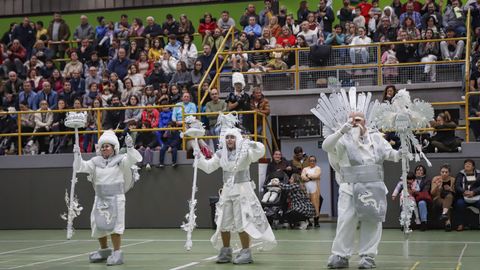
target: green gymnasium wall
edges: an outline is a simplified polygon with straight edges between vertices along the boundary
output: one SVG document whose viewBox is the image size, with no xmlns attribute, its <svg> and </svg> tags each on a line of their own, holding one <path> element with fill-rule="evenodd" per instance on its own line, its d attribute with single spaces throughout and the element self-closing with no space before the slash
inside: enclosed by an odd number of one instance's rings
<svg viewBox="0 0 480 270">
<path fill-rule="evenodd" d="M 93 25 L 97 25 L 95 18 L 100 15 L 105 17 L 107 21 L 118 21 L 121 14 L 125 13 L 129 15 L 129 20 L 138 17 L 145 21 L 146 16 L 154 16 L 159 23 L 163 22 L 166 14 L 169 13 L 173 14 L 175 18 L 184 13 L 193 21 L 195 26 L 198 27 L 198 23 L 204 12 L 208 12 L 212 13 L 214 17 L 218 18 L 223 10 L 228 10 L 237 23 L 245 8 L 248 3 L 254 3 L 257 7 L 257 11 L 261 10 L 263 6 L 263 1 L 254 1 L 236 2 L 230 3 L 226 0 L 227 3 L 202 4 L 192 5 L 181 5 L 177 7 L 155 7 L 136 9 L 132 9 L 108 11 L 92 11 L 81 13 L 70 13 L 63 16 L 73 32 L 74 28 L 79 24 L 79 18 L 80 14 L 86 14 Z M 8 30 L 10 22 L 21 22 L 22 16 L 18 17 L 0 18 L 0 31 L 2 34 Z M 280 5 L 285 5 L 289 13 L 293 13 L 295 17 L 298 6 L 300 1 L 296 0 L 280 0 Z M 52 18 L 51 14 L 46 16 L 33 16 L 30 18 L 34 21 L 42 20 L 46 27 Z M 315 10 L 318 5 L 318 0 L 308 0 L 310 10 Z M 333 0 L 334 11 L 342 7 L 342 0 Z M 392 0 L 379 0 L 382 7 L 391 4 Z M 419 2 L 425 2 L 422 0 Z"/>
</svg>

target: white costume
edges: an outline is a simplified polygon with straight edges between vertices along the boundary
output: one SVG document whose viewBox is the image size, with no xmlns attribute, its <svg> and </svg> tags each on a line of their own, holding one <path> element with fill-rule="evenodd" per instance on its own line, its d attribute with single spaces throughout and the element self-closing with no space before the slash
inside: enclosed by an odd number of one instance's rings
<svg viewBox="0 0 480 270">
<path fill-rule="evenodd" d="M 89 174 L 88 179 L 93 185 L 95 192 L 95 199 L 91 214 L 91 221 L 92 237 L 97 238 L 105 237 L 111 234 L 123 234 L 125 227 L 125 193 L 132 187 L 138 175 L 135 169 L 135 164 L 143 159 L 141 155 L 133 146 L 127 148 L 127 154 L 118 154 L 120 146 L 117 138 L 113 131 L 105 131 L 98 141 L 99 146 L 107 143 L 113 146 L 115 152 L 113 156 L 107 159 L 103 158 L 98 149 L 97 156 L 87 161 L 82 160 L 79 152 L 75 158 L 75 163 L 74 167 L 77 172 Z"/>
<path fill-rule="evenodd" d="M 280 182 L 278 178 L 273 178 L 267 186 L 267 191 L 262 198 L 262 203 L 268 203 L 266 202 L 272 203 L 276 200 L 281 192 Z"/>
<path fill-rule="evenodd" d="M 338 214 L 336 235 L 332 247 L 332 255 L 329 259 L 328 268 L 348 268 L 348 259 L 352 256 L 357 223 L 361 220 L 359 247 L 359 254 L 361 258 L 359 265 L 360 269 L 375 268 L 374 258 L 381 238 L 382 228 L 387 206 L 386 195 L 388 191 L 383 181 L 383 160 L 399 161 L 401 157 L 400 152 L 393 150 L 391 146 L 384 138 L 382 134 L 366 127 L 363 136 L 361 136 L 360 127 L 352 128 L 351 119 L 351 113 L 361 113 L 356 116 L 365 121 L 365 126 L 369 124 L 378 105 L 378 101 L 371 102 L 371 93 L 366 94 L 361 93 L 357 96 L 355 88 L 351 88 L 347 94 L 342 88 L 340 92 L 334 92 L 328 98 L 325 94 L 321 94 L 317 107 L 311 110 L 324 124 L 324 133 L 326 137 L 321 148 L 328 153 L 329 161 L 336 173 L 336 178 L 340 186 L 338 204 Z M 362 113 L 365 117 L 360 117 Z"/>
<path fill-rule="evenodd" d="M 217 230 L 210 240 L 216 249 L 222 249 L 221 232 L 228 232 L 237 233 L 246 232 L 253 239 L 262 241 L 264 248 L 272 247 L 276 242 L 274 235 L 254 190 L 255 186 L 250 177 L 249 167 L 251 163 L 255 162 L 264 155 L 265 148 L 262 143 L 250 141 L 249 139 L 244 139 L 237 128 L 231 128 L 223 131 L 220 140 L 220 148 L 209 161 L 201 155 L 198 159 L 197 167 L 208 174 L 221 167 L 223 170 L 223 179 L 224 185 L 218 202 L 216 206 L 216 214 L 215 221 L 217 225 Z M 226 141 L 225 136 L 232 135 L 236 137 L 236 149 L 232 151 L 227 150 Z"/>
</svg>

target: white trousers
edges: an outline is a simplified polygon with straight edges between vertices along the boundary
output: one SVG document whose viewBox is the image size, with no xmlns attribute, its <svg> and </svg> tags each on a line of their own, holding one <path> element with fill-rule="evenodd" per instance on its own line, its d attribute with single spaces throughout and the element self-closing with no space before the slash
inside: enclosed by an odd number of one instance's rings
<svg viewBox="0 0 480 270">
<path fill-rule="evenodd" d="M 352 256 L 355 239 L 355 233 L 358 222 L 358 218 L 355 212 L 355 208 L 353 196 L 340 190 L 338 202 L 338 216 L 336 234 L 332 247 L 332 254 L 348 258 Z M 375 221 L 361 221 L 358 252 L 360 256 L 365 255 L 373 257 L 377 254 L 378 245 L 381 239 L 382 229 L 382 223 Z"/>
</svg>

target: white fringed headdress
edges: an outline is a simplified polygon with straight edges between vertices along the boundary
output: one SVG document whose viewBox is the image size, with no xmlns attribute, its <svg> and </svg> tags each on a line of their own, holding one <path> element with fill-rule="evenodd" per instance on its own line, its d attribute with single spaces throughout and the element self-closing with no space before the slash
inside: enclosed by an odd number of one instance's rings
<svg viewBox="0 0 480 270">
<path fill-rule="evenodd" d="M 100 137 L 98 141 L 98 144 L 97 155 L 101 156 L 101 152 L 100 150 L 102 145 L 107 143 L 112 145 L 114 149 L 115 153 L 113 154 L 117 155 L 119 154 L 120 146 L 118 139 L 115 133 L 111 130 L 106 130 Z"/>
<path fill-rule="evenodd" d="M 327 98 L 327 94 L 321 93 L 317 106 L 310 111 L 323 122 L 323 134 L 325 137 L 333 133 L 348 121 L 350 113 L 355 112 L 361 112 L 365 115 L 366 125 L 369 126 L 372 122 L 372 116 L 376 108 L 379 104 L 378 100 L 371 101 L 372 94 L 369 92 L 366 94 L 360 92 L 357 96 L 357 91 L 355 87 L 351 87 L 348 92 L 348 97 L 345 90 L 343 88 L 338 92 L 333 92 Z"/>
</svg>

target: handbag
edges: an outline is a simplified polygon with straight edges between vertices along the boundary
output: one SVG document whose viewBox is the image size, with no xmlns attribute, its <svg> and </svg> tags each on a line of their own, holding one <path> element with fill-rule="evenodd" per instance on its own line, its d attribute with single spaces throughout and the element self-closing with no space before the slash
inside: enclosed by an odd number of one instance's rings
<svg viewBox="0 0 480 270">
<path fill-rule="evenodd" d="M 432 198 L 428 191 L 421 191 L 416 193 L 415 198 L 416 202 L 425 201 L 429 203 L 433 202 L 432 201 Z"/>
</svg>

